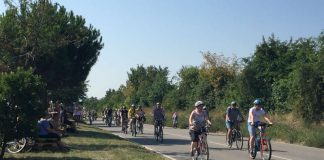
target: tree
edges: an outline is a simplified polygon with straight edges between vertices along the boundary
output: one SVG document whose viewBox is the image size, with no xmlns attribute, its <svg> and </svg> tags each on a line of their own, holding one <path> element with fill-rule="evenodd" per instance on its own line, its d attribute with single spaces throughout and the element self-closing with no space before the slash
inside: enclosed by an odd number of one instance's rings
<svg viewBox="0 0 324 160">
<path fill-rule="evenodd" d="M 10 0 L 5 2 L 9 6 L 4 15 L 0 16 L 0 50 L 1 64 L 12 70 L 19 67 L 29 68 L 33 67 L 36 74 L 41 75 L 46 84 L 46 88 L 50 99 L 58 99 L 69 102 L 76 101 L 80 98 L 85 96 L 86 88 L 86 83 L 85 81 L 90 70 L 97 60 L 99 53 L 103 46 L 100 32 L 91 25 L 89 27 L 85 26 L 85 20 L 80 16 L 76 15 L 72 12 L 67 12 L 65 8 L 57 3 L 53 4 L 48 0 L 39 0 L 35 1 L 19 0 L 19 6 L 14 5 Z"/>
<path fill-rule="evenodd" d="M 6 73 L 2 73 L 0 77 L 0 138 L 1 150 L 0 159 L 3 159 L 6 143 L 11 140 L 25 136 L 34 136 L 36 129 L 37 121 L 40 117 L 46 110 L 45 93 L 46 93 L 44 89 L 45 87 L 41 80 L 40 76 L 34 75 L 32 70 L 30 69 L 26 71 L 18 67 L 14 72 Z"/>
</svg>

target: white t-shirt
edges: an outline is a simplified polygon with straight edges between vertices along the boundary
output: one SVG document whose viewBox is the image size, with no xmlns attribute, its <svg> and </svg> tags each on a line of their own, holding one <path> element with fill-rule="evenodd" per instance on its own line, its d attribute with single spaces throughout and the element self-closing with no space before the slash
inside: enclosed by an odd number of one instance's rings
<svg viewBox="0 0 324 160">
<path fill-rule="evenodd" d="M 251 107 L 249 111 L 248 122 L 252 122 L 251 120 L 250 113 L 251 115 L 251 111 L 254 117 L 254 122 L 261 121 L 261 119 L 266 113 L 263 109 L 262 107 L 260 110 L 256 110 L 256 107 L 252 107 L 252 109 Z"/>
</svg>

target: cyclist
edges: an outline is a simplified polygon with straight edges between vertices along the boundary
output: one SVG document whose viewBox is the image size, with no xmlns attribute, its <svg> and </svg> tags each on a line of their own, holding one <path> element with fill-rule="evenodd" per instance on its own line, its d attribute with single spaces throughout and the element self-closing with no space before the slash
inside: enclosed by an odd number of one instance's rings
<svg viewBox="0 0 324 160">
<path fill-rule="evenodd" d="M 132 124 L 136 117 L 136 108 L 135 104 L 132 104 L 131 107 L 128 112 L 128 118 L 130 121 L 129 123 L 130 127 L 131 132 L 133 130 L 132 125 Z"/>
<path fill-rule="evenodd" d="M 144 110 L 143 110 L 141 105 L 138 105 L 138 107 L 136 111 L 137 125 L 138 126 L 140 126 L 141 124 L 142 128 L 141 132 L 143 135 L 143 123 L 145 122 L 146 118 L 145 119 L 145 114 Z"/>
<path fill-rule="evenodd" d="M 127 129 L 128 117 L 128 111 L 125 106 L 123 106 L 121 112 L 122 127 L 122 132 L 123 130 L 123 125 L 127 125 L 126 126 Z"/>
<path fill-rule="evenodd" d="M 111 127 L 113 112 L 113 111 L 111 107 L 110 106 L 106 112 L 106 121 L 108 121 L 108 126 Z"/>
<path fill-rule="evenodd" d="M 230 106 L 227 108 L 226 113 L 226 117 L 225 121 L 227 130 L 227 145 L 229 145 L 233 127 L 236 127 L 239 131 L 240 129 L 239 123 L 243 121 L 244 121 L 243 117 L 240 111 L 236 106 L 237 106 L 237 103 L 234 101 L 232 101 Z"/>
<path fill-rule="evenodd" d="M 194 153 L 194 148 L 197 148 L 197 143 L 199 139 L 199 135 L 202 134 L 202 129 L 206 126 L 206 122 L 209 125 L 211 125 L 211 123 L 207 115 L 203 110 L 204 103 L 201 101 L 197 101 L 194 106 L 196 107 L 191 113 L 189 119 L 189 132 L 191 139 L 191 157 L 193 157 Z"/>
<path fill-rule="evenodd" d="M 270 124 L 272 124 L 272 123 L 269 116 L 268 116 L 266 112 L 262 107 L 262 101 L 260 99 L 256 99 L 253 103 L 254 105 L 251 109 L 250 107 L 248 118 L 248 129 L 250 137 L 249 140 L 250 147 L 254 147 L 251 145 L 254 144 L 254 140 L 255 138 L 254 136 L 256 131 L 254 125 L 260 122 L 262 117 Z M 251 158 L 253 156 L 251 155 L 250 155 Z M 250 153 L 252 154 L 252 152 Z"/>
<path fill-rule="evenodd" d="M 136 113 L 138 116 L 137 120 L 138 119 L 140 121 L 141 121 L 145 122 L 146 118 L 145 119 L 145 114 L 144 110 L 143 110 L 141 105 L 138 105 L 138 107 L 136 111 Z"/>
<path fill-rule="evenodd" d="M 178 120 L 178 115 L 176 111 L 175 111 L 172 116 L 173 126 L 173 128 L 177 128 Z"/>
<path fill-rule="evenodd" d="M 157 102 L 155 107 L 154 108 L 152 112 L 154 125 L 154 134 L 156 134 L 155 131 L 156 126 L 157 128 L 158 123 L 162 123 L 162 127 L 164 125 L 165 115 L 164 109 L 159 102 Z"/>
</svg>

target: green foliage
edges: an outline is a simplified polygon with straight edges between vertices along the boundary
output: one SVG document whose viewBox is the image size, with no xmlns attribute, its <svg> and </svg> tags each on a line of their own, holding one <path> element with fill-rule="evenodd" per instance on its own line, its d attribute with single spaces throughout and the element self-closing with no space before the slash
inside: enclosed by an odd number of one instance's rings
<svg viewBox="0 0 324 160">
<path fill-rule="evenodd" d="M 2 73 L 0 77 L 0 138 L 1 144 L 22 136 L 32 136 L 35 134 L 37 121 L 41 115 L 45 112 L 47 107 L 44 102 L 45 98 L 45 87 L 41 80 L 40 76 L 34 75 L 32 69 L 25 71 L 21 68 L 17 68 L 14 72 L 6 73 Z M 2 159 L 3 154 L 1 154 L 0 159 Z M 4 151 L 4 148 L 1 149 Z"/>
<path fill-rule="evenodd" d="M 128 79 L 127 83 L 125 90 L 127 90 L 126 94 L 124 94 L 124 96 L 129 97 L 131 98 L 126 102 L 130 105 L 131 103 L 140 104 L 145 106 L 149 106 L 154 104 L 157 102 L 161 102 L 172 86 L 168 80 L 168 72 L 169 74 L 168 68 L 165 68 L 150 66 L 146 68 L 141 65 L 142 66 L 137 66 L 137 68 L 131 68 L 131 72 L 127 74 L 129 79 Z"/>
<path fill-rule="evenodd" d="M 80 16 L 76 15 L 72 12 L 67 12 L 65 8 L 56 3 L 54 4 L 47 0 L 27 1 L 23 0 L 16 6 L 10 1 L 6 1 L 9 6 L 5 13 L 0 18 L 0 50 L 1 64 L 12 70 L 18 67 L 22 67 L 26 68 L 33 67 L 35 73 L 41 75 L 46 84 L 46 88 L 50 99 L 58 99 L 67 102 L 71 102 L 76 101 L 85 96 L 86 88 L 86 78 L 91 68 L 97 60 L 100 51 L 103 46 L 100 32 L 91 26 L 87 27 L 85 20 Z"/>
<path fill-rule="evenodd" d="M 202 54 L 204 61 L 201 66 L 183 66 L 178 73 L 176 84 L 168 80 L 168 70 L 165 68 L 150 66 L 145 68 L 142 64 L 136 68 L 131 68 L 126 85 L 120 88 L 118 94 L 122 93 L 125 98 L 117 99 L 111 99 L 109 94 L 103 100 L 106 104 L 111 103 L 110 105 L 138 103 L 148 106 L 152 105 L 157 101 L 163 101 L 164 106 L 169 110 L 186 110 L 191 109 L 195 101 L 200 100 L 204 101 L 208 109 L 214 109 L 220 111 L 225 110 L 229 103 L 234 100 L 238 102 L 242 111 L 247 111 L 252 105 L 253 99 L 260 98 L 263 100 L 265 109 L 271 113 L 287 114 L 293 112 L 297 115 L 302 115 L 302 119 L 309 121 L 323 121 L 324 109 L 324 32 L 317 38 L 301 38 L 295 41 L 281 41 L 273 35 L 267 39 L 263 38 L 262 42 L 256 46 L 256 51 L 251 57 L 247 57 L 240 60 L 235 57 L 231 59 L 215 53 L 206 52 Z"/>
</svg>

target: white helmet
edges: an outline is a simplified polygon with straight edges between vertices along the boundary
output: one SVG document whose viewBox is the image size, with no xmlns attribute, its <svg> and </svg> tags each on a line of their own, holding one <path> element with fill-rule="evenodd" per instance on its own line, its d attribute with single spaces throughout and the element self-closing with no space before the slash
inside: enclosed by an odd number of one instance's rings
<svg viewBox="0 0 324 160">
<path fill-rule="evenodd" d="M 197 107 L 201 105 L 205 105 L 204 104 L 202 101 L 198 101 L 195 103 L 195 107 Z"/>
</svg>

